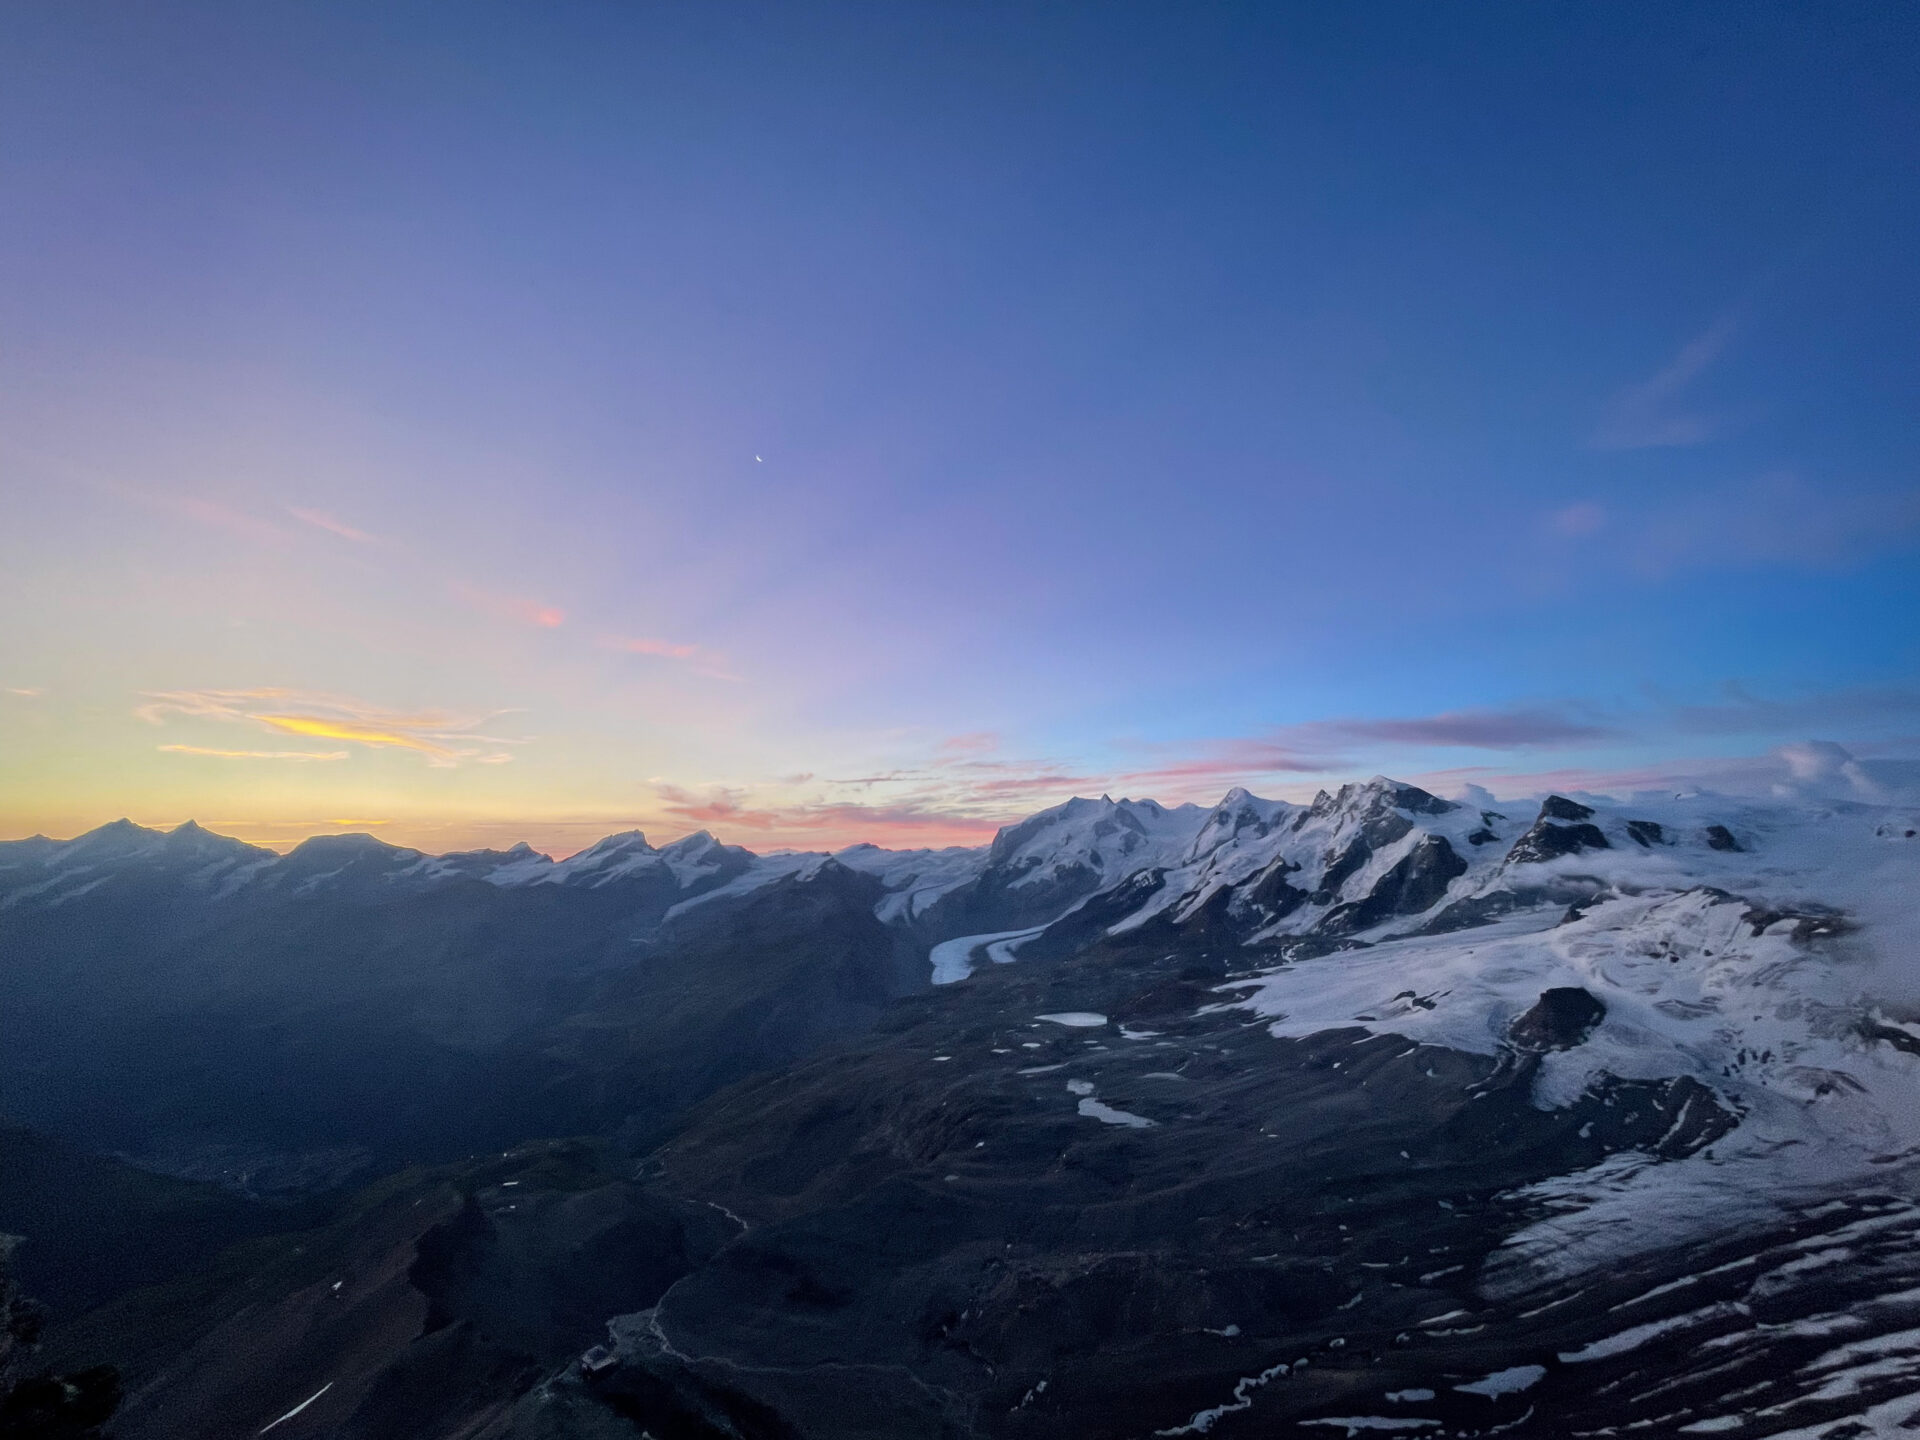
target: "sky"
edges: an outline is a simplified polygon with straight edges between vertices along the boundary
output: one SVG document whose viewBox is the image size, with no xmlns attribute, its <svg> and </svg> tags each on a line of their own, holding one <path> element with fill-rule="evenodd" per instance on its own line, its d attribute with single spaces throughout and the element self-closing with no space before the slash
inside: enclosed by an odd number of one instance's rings
<svg viewBox="0 0 1920 1440">
<path fill-rule="evenodd" d="M 1824 784 L 1882 797 L 1920 752 L 1920 11 L 1887 5 L 683 4 L 75 4 L 0 7 L 0 836 L 70 835 L 112 818 L 200 823 L 273 846 L 345 828 L 436 851 L 525 840 L 560 855 L 634 825 L 661 841 L 702 827 L 752 848 L 963 844 L 1072 793 L 1211 802 L 1232 784 L 1291 799 L 1376 770 L 1450 790 Z"/>
</svg>

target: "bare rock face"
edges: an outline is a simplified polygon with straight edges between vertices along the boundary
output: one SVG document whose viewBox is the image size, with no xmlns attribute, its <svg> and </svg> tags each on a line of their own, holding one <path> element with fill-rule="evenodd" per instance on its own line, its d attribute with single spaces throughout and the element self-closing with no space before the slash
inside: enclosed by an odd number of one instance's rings
<svg viewBox="0 0 1920 1440">
<path fill-rule="evenodd" d="M 1539 1054 L 1547 1051 L 1570 1049 L 1584 1043 L 1607 1013 L 1605 1005 L 1585 989 L 1577 987 L 1555 987 L 1545 990 L 1536 1004 L 1515 1020 L 1509 1030 L 1509 1039 L 1516 1049 L 1528 1054 Z"/>
<path fill-rule="evenodd" d="M 1591 821 L 1595 810 L 1555 794 L 1544 801 L 1537 820 L 1514 845 L 1508 856 L 1508 864 L 1540 863 L 1587 850 L 1612 848 L 1603 832 Z"/>
<path fill-rule="evenodd" d="M 1438 902 L 1445 894 L 1450 881 L 1467 872 L 1467 864 L 1443 836 L 1429 835 L 1382 876 L 1365 898 L 1334 909 L 1322 922 L 1322 928 L 1329 933 L 1352 933 L 1398 915 L 1420 914 Z"/>
</svg>

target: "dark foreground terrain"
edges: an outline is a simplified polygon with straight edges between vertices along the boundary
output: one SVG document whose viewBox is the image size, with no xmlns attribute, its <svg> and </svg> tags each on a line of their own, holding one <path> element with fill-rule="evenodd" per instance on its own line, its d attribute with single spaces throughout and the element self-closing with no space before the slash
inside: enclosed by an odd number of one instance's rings
<svg viewBox="0 0 1920 1440">
<path fill-rule="evenodd" d="M 504 1005 L 461 1063 L 547 1077 L 503 1111 L 476 1085 L 468 1131 L 508 1142 L 393 1170 L 367 1186 L 299 1191 L 163 1176 L 22 1130 L 8 1134 L 0 1227 L 27 1231 L 19 1267 L 53 1309 L 35 1364 L 58 1376 L 110 1362 L 123 1398 L 110 1426 L 126 1440 L 279 1436 L 676 1440 L 925 1437 L 1792 1435 L 1834 1440 L 1896 1433 L 1920 1406 L 1920 1147 L 1902 1127 L 1920 1058 L 1913 1019 L 1864 995 L 1872 896 L 1837 879 L 1819 900 L 1797 855 L 1834 851 L 1848 872 L 1908 883 L 1915 849 L 1883 815 L 1839 814 L 1832 845 L 1748 814 L 1712 831 L 1558 800 L 1514 820 L 1379 782 L 1309 809 L 1230 801 L 1156 839 L 1154 817 L 1102 833 L 1155 863 L 1048 871 L 1043 905 L 985 858 L 947 899 L 972 975 L 929 989 L 904 961 L 950 939 L 890 903 L 894 881 L 832 863 L 663 920 L 619 963 L 613 921 L 516 1030 Z M 230 1076 L 178 1064 L 178 1082 L 210 1116 Z M 590 1118 L 588 1139 L 512 1133 L 552 1116 Z M 283 1153 L 355 1137 L 317 1125 L 273 1136 Z M 475 903 L 562 908 L 549 894 L 472 890 Z M 414 996 L 448 994 L 418 965 L 400 970 Z M 345 1037 L 372 1012 L 316 1008 Z M 748 1034 L 764 1038 L 747 1056 L 701 1057 Z"/>
</svg>

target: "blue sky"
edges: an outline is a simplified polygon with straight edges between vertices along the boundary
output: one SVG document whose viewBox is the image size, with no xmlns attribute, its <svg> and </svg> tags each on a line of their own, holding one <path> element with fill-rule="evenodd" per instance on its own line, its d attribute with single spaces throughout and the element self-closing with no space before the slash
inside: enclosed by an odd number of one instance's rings
<svg viewBox="0 0 1920 1440">
<path fill-rule="evenodd" d="M 617 825 L 712 829 L 749 843 L 946 842 L 1079 790 L 1211 799 L 1232 782 L 1290 795 L 1357 770 L 1507 785 L 1777 779 L 1776 746 L 1820 738 L 1871 758 L 1920 754 L 1920 154 L 1920 18 L 1885 6 L 168 5 L 13 7 L 0 26 L 0 602 L 0 830 L 67 832 L 114 816 L 211 822 L 271 842 L 347 825 L 437 848 L 520 836 L 562 851 Z"/>
</svg>

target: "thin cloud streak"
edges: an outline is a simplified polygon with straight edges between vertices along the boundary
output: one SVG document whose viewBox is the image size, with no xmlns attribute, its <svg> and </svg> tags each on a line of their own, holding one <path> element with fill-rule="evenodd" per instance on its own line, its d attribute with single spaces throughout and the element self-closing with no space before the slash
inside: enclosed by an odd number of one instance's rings
<svg viewBox="0 0 1920 1440">
<path fill-rule="evenodd" d="M 689 659 L 700 653 L 700 647 L 690 644 L 682 644 L 649 637 L 625 637 L 609 636 L 602 643 L 608 648 L 631 654 L 676 659 Z"/>
<path fill-rule="evenodd" d="M 305 524 L 358 544 L 369 545 L 381 545 L 386 543 L 382 538 L 347 524 L 320 510 L 289 506 L 288 513 Z"/>
<path fill-rule="evenodd" d="M 275 733 L 345 741 L 372 749 L 395 748 L 421 753 L 435 768 L 452 768 L 463 762 L 501 764 L 513 758 L 506 751 L 486 751 L 480 746 L 524 743 L 477 733 L 477 728 L 498 713 L 464 717 L 440 712 L 408 713 L 390 711 L 356 699 L 272 687 L 246 690 L 199 690 L 147 692 L 133 713 L 148 724 L 163 725 L 175 717 L 245 725 Z"/>
<path fill-rule="evenodd" d="M 522 596 L 500 594 L 485 590 L 462 581 L 455 581 L 450 584 L 454 594 L 472 608 L 495 619 L 547 629 L 559 628 L 565 621 L 567 613 L 561 608 Z"/>
<path fill-rule="evenodd" d="M 1721 429 L 1725 418 L 1689 409 L 1683 405 L 1685 393 L 1694 381 L 1718 360 L 1738 327 L 1738 315 L 1729 311 L 1680 347 L 1670 361 L 1647 380 L 1623 389 L 1610 401 L 1591 442 L 1595 449 L 1612 450 L 1691 446 L 1710 440 Z"/>
<path fill-rule="evenodd" d="M 625 654 L 650 657 L 688 663 L 689 672 L 703 678 L 738 683 L 743 681 L 743 677 L 731 669 L 726 657 L 697 644 L 670 641 L 653 637 L 632 637 L 608 634 L 601 637 L 600 644 L 603 648 Z"/>
<path fill-rule="evenodd" d="M 1425 717 L 1371 720 L 1349 719 L 1298 727 L 1288 733 L 1310 733 L 1354 740 L 1430 746 L 1500 749 L 1598 741 L 1618 738 L 1621 732 L 1613 728 L 1571 720 L 1549 709 L 1452 710 Z"/>
</svg>

